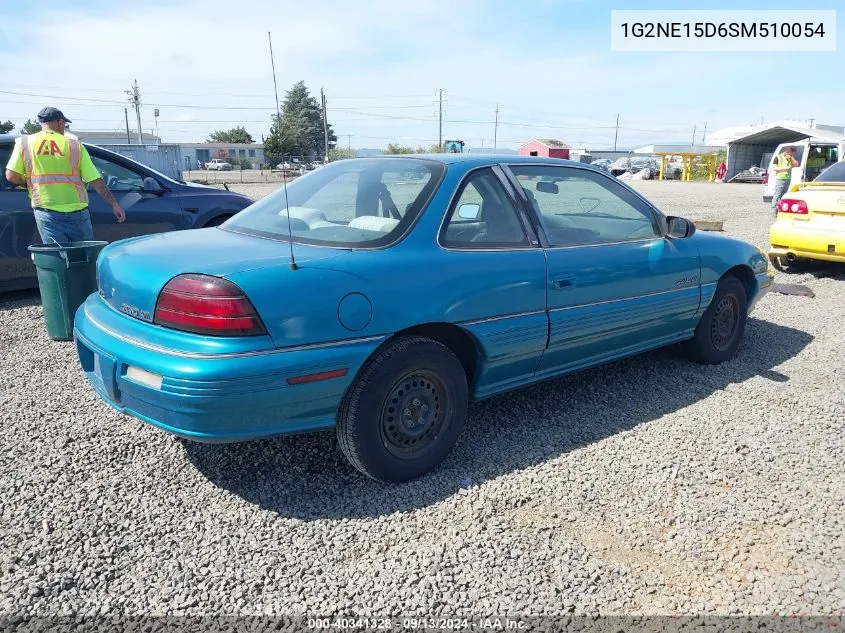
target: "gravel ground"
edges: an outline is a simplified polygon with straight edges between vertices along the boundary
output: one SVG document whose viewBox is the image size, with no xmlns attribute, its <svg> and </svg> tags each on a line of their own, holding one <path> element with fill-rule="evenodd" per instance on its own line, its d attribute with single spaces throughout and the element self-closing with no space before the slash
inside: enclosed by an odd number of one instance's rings
<svg viewBox="0 0 845 633">
<path fill-rule="evenodd" d="M 830 613 L 845 606 L 845 478 L 842 467 L 845 402 L 843 269 L 819 267 L 799 275 L 778 275 L 777 281 L 807 284 L 816 298 L 769 294 L 754 312 L 737 358 L 718 367 L 703 367 L 686 362 L 670 348 L 473 405 L 458 447 L 437 472 L 406 485 L 385 486 L 363 478 L 342 459 L 332 433 L 222 446 L 188 444 L 106 407 L 86 384 L 70 344 L 47 341 L 35 293 L 0 296 L 0 421 L 4 430 L 0 444 L 0 614 L 393 614 L 717 614 Z M 769 220 L 758 186 L 643 182 L 634 184 L 668 212 L 698 219 L 722 219 L 728 233 L 765 247 Z"/>
</svg>

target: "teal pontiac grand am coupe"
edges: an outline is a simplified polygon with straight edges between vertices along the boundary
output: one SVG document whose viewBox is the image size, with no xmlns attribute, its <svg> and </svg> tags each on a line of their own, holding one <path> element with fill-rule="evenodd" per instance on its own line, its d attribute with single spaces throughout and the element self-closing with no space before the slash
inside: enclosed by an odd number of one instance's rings
<svg viewBox="0 0 845 633">
<path fill-rule="evenodd" d="M 749 311 L 773 283 L 766 255 L 752 245 L 720 235 L 698 232 L 689 220 L 664 215 L 640 194 L 606 173 L 578 163 L 532 157 L 444 154 L 345 160 L 320 167 L 252 205 L 218 227 L 133 238 L 108 245 L 98 259 L 98 288 L 75 315 L 75 338 L 79 359 L 93 387 L 109 405 L 186 439 L 208 442 L 236 441 L 336 427 L 340 448 L 361 472 L 383 481 L 404 481 L 433 469 L 451 451 L 465 421 L 469 402 L 669 344 L 683 342 L 693 360 L 715 364 L 733 357 L 741 341 Z"/>
</svg>

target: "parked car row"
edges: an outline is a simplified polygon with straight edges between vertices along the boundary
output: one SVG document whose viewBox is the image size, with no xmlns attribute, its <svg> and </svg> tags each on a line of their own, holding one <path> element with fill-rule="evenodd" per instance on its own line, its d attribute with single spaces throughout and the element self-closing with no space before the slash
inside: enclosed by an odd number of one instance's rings
<svg viewBox="0 0 845 633">
<path fill-rule="evenodd" d="M 304 173 L 306 171 L 311 171 L 323 165 L 324 163 L 315 160 L 310 162 L 302 162 L 294 160 L 295 161 L 286 161 L 278 164 L 277 169 L 288 171 L 300 171 L 300 173 Z"/>
<path fill-rule="evenodd" d="M 123 224 L 117 223 L 110 207 L 93 189 L 89 188 L 89 208 L 96 239 L 110 242 L 146 234 L 215 226 L 220 224 L 252 203 L 251 199 L 238 193 L 172 179 L 133 160 L 97 146 L 85 144 L 92 160 L 115 197 L 125 208 L 128 217 Z M 0 292 L 38 286 L 36 274 L 28 249 L 29 245 L 41 243 L 26 188 L 9 183 L 0 169 Z M 15 135 L 0 135 L 0 162 L 5 167 L 13 150 Z"/>
</svg>

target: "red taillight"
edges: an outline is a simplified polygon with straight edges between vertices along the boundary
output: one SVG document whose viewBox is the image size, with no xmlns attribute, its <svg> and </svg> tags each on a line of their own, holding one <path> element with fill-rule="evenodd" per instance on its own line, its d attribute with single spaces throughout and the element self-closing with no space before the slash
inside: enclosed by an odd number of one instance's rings
<svg viewBox="0 0 845 633">
<path fill-rule="evenodd" d="M 808 214 L 808 208 L 804 200 L 788 199 L 784 198 L 779 201 L 777 207 L 778 212 L 782 213 L 801 214 Z"/>
<path fill-rule="evenodd" d="M 229 281 L 221 278 L 197 274 L 184 274 L 176 277 L 166 284 L 159 296 L 155 311 L 154 322 L 159 325 L 189 332 L 222 336 L 243 336 L 265 334 L 266 330 L 249 299 L 236 285 Z"/>
</svg>

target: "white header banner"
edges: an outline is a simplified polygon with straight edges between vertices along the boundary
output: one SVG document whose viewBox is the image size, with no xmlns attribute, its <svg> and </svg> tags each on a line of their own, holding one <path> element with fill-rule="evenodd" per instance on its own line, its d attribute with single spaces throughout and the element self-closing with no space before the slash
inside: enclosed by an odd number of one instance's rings
<svg viewBox="0 0 845 633">
<path fill-rule="evenodd" d="M 836 10 L 611 10 L 611 51 L 762 52 L 836 51 Z"/>
</svg>

